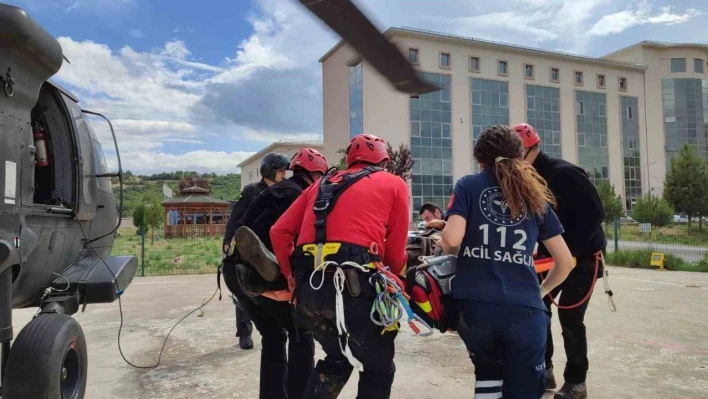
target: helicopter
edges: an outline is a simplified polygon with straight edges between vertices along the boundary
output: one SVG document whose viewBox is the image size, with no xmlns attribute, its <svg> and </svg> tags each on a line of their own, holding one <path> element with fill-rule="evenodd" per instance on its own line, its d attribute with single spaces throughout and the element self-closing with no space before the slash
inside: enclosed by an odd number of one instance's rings
<svg viewBox="0 0 708 399">
<path fill-rule="evenodd" d="M 0 187 L 2 191 L 0 203 L 0 395 L 3 399 L 25 398 L 48 399 L 81 399 L 85 394 L 88 364 L 86 341 L 80 325 L 72 316 L 90 304 L 115 302 L 130 284 L 137 271 L 138 262 L 135 256 L 109 256 L 121 221 L 123 189 L 122 169 L 115 133 L 109 120 L 102 115 L 81 108 L 78 98 L 50 79 L 61 67 L 65 59 L 59 42 L 20 8 L 0 3 Z M 102 148 L 88 119 L 88 114 L 104 118 L 110 127 L 118 161 L 118 173 L 108 173 Z M 37 307 L 39 312 L 14 338 L 12 318 L 13 309 Z M 120 202 L 113 192 L 111 178 L 119 178 Z"/>
</svg>

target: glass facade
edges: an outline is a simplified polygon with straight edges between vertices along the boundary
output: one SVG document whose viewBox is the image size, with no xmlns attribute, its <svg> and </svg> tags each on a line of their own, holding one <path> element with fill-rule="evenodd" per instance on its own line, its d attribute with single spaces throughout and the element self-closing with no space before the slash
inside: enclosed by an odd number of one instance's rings
<svg viewBox="0 0 708 399">
<path fill-rule="evenodd" d="M 681 79 L 663 79 L 662 83 L 666 155 L 666 167 L 669 168 L 673 157 L 686 143 L 694 147 L 698 154 L 704 157 L 708 157 L 708 80 L 683 78 Z"/>
<path fill-rule="evenodd" d="M 349 101 L 350 123 L 350 137 L 353 137 L 363 132 L 363 98 L 362 94 L 363 90 L 363 86 L 362 63 L 358 63 L 357 65 L 349 67 Z"/>
<path fill-rule="evenodd" d="M 428 73 L 420 73 L 423 80 L 441 87 L 439 91 L 410 98 L 410 107 L 411 151 L 415 162 L 412 175 L 412 194 L 414 219 L 418 217 L 418 210 L 423 203 L 430 202 L 437 204 L 442 210 L 446 206 L 453 189 L 452 162 L 451 98 L 450 93 L 451 77 L 447 75 Z"/>
<path fill-rule="evenodd" d="M 541 149 L 550 156 L 556 158 L 562 158 L 561 146 L 559 92 L 558 88 L 533 85 L 526 85 L 527 122 L 535 128 L 541 139 Z"/>
<path fill-rule="evenodd" d="M 576 91 L 576 127 L 578 147 L 578 162 L 588 173 L 593 184 L 597 185 L 601 180 L 609 178 L 609 160 L 607 139 L 606 95 L 602 93 L 597 93 L 581 91 Z"/>
<path fill-rule="evenodd" d="M 497 124 L 509 125 L 508 83 L 500 81 L 473 78 L 471 81 L 472 111 L 471 109 L 472 122 L 471 126 L 472 132 L 473 146 L 483 130 L 490 126 Z M 476 160 L 472 159 L 474 171 L 478 171 L 478 166 Z"/>
<path fill-rule="evenodd" d="M 627 211 L 631 211 L 634 200 L 642 196 L 641 166 L 640 147 L 639 143 L 638 102 L 636 97 L 621 96 L 621 120 L 622 150 L 624 174 L 625 196 L 625 203 Z"/>
</svg>

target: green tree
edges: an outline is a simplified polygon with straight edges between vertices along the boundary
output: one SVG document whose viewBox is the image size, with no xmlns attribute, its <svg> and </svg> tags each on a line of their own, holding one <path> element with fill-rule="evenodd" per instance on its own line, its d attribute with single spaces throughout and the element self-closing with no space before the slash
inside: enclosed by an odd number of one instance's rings
<svg viewBox="0 0 708 399">
<path fill-rule="evenodd" d="M 646 195 L 638 199 L 632 210 L 632 216 L 638 223 L 650 223 L 653 225 L 661 227 L 666 226 L 672 223 L 674 212 L 674 210 L 667 200 L 646 193 Z"/>
<path fill-rule="evenodd" d="M 664 190 L 664 196 L 669 203 L 674 207 L 677 212 L 688 214 L 688 227 L 691 228 L 692 218 L 699 217 L 699 228 L 702 228 L 701 217 L 708 214 L 708 168 L 705 161 L 700 157 L 690 145 L 686 144 L 673 159 L 669 170 L 666 175 Z"/>
<path fill-rule="evenodd" d="M 343 170 L 347 169 L 346 154 L 346 148 L 341 148 L 337 150 L 337 153 L 341 155 L 337 169 L 339 170 Z"/>
<path fill-rule="evenodd" d="M 143 204 L 139 204 L 132 210 L 133 218 L 133 225 L 139 229 L 136 232 L 136 234 L 140 234 L 141 230 L 141 227 L 145 228 L 145 231 L 147 231 L 146 215 L 147 207 Z"/>
<path fill-rule="evenodd" d="M 386 168 L 389 172 L 400 177 L 406 181 L 410 179 L 413 166 L 415 162 L 410 151 L 409 147 L 401 143 L 396 151 L 393 149 L 390 143 L 387 143 L 387 149 L 391 160 L 388 164 Z"/>
<path fill-rule="evenodd" d="M 624 206 L 621 195 L 616 194 L 614 185 L 610 185 L 609 181 L 603 179 L 597 186 L 597 190 L 605 211 L 605 223 L 609 224 L 618 218 L 624 215 Z"/>
<path fill-rule="evenodd" d="M 162 226 L 165 220 L 165 216 L 164 209 L 160 202 L 156 201 L 145 207 L 145 214 L 144 218 L 146 225 L 152 228 L 151 239 L 151 245 L 154 244 L 155 232 L 158 229 Z"/>
</svg>

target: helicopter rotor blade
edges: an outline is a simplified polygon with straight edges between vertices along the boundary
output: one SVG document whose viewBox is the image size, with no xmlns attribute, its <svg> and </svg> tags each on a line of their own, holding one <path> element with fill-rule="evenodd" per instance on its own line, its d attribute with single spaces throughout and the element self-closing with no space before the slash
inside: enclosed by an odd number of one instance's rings
<svg viewBox="0 0 708 399">
<path fill-rule="evenodd" d="M 338 34 L 347 42 L 399 91 L 410 94 L 424 94 L 440 90 L 440 88 L 424 82 L 398 48 L 384 37 L 373 24 L 350 0 L 297 0 L 305 7 Z"/>
</svg>

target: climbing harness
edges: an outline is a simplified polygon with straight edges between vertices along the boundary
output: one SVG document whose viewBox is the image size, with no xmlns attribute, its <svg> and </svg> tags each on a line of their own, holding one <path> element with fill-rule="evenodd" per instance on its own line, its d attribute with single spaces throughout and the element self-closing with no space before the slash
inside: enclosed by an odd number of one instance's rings
<svg viewBox="0 0 708 399">
<path fill-rule="evenodd" d="M 376 288 L 377 294 L 373 305 L 371 317 L 375 325 L 384 327 L 384 332 L 398 329 L 398 322 L 405 313 L 408 317 L 409 326 L 419 335 L 427 336 L 433 333 L 430 327 L 414 314 L 407 302 L 408 298 L 404 291 L 403 282 L 380 263 L 381 260 L 376 243 L 372 243 L 368 248 L 344 242 L 327 242 L 326 237 L 326 220 L 338 199 L 345 190 L 359 180 L 384 169 L 377 167 L 367 166 L 358 171 L 337 176 L 327 175 L 321 179 L 313 209 L 315 216 L 315 238 L 314 243 L 303 245 L 296 250 L 295 256 L 301 258 L 304 264 L 313 260 L 314 270 L 310 275 L 309 282 L 312 289 L 320 290 L 324 284 L 328 267 L 334 267 L 333 283 L 335 291 L 335 315 L 340 349 L 353 367 L 362 373 L 363 365 L 352 353 L 348 343 L 350 335 L 346 325 L 343 294 L 346 282 L 350 293 L 354 298 L 360 294 L 359 277 L 358 272 L 370 274 L 369 283 Z M 419 328 L 413 322 L 417 320 L 430 331 L 422 335 Z M 315 285 L 314 276 L 321 273 L 320 283 Z M 380 312 L 378 323 L 374 317 L 376 312 Z M 293 301 L 297 295 L 296 290 Z"/>
<path fill-rule="evenodd" d="M 594 254 L 595 258 L 595 263 L 593 279 L 589 290 L 583 299 L 581 299 L 578 303 L 571 305 L 566 305 L 562 306 L 558 304 L 551 293 L 547 294 L 551 301 L 558 309 L 567 310 L 574 309 L 582 305 L 589 300 L 593 293 L 596 282 L 600 264 L 602 264 L 604 277 L 603 284 L 606 295 L 608 295 L 608 305 L 611 311 L 612 312 L 616 312 L 617 308 L 613 298 L 613 293 L 609 285 L 608 277 L 610 276 L 605 266 L 604 256 L 600 250 Z M 547 274 L 545 272 L 543 276 L 545 278 Z"/>
</svg>

